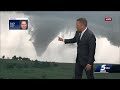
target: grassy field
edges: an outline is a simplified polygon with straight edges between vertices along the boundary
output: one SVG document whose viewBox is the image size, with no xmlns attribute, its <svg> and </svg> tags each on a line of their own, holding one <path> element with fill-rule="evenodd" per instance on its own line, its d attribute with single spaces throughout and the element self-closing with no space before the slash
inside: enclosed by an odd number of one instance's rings
<svg viewBox="0 0 120 90">
<path fill-rule="evenodd" d="M 72 63 L 62 63 L 46 62 L 31 61 L 27 60 L 29 61 L 18 60 L 6 59 L 7 60 L 0 59 L 0 79 L 73 79 L 74 73 L 74 64 Z M 120 73 L 94 73 L 95 77 L 95 79 L 120 79 Z M 83 79 L 86 79 L 86 76 L 84 71 L 83 75 Z M 94 66 L 94 70 L 96 68 L 97 64 L 95 64 Z"/>
</svg>

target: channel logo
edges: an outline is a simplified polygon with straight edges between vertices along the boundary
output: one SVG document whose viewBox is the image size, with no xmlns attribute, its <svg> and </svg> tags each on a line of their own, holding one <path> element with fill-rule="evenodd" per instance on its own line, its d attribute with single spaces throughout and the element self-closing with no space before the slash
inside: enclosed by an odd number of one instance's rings
<svg viewBox="0 0 120 90">
<path fill-rule="evenodd" d="M 95 73 L 120 73 L 120 65 L 118 64 L 119 65 L 109 64 L 104 64 L 102 65 L 98 65 L 95 70 Z"/>
<path fill-rule="evenodd" d="M 112 21 L 112 18 L 111 17 L 107 17 L 106 16 L 105 21 Z"/>
</svg>

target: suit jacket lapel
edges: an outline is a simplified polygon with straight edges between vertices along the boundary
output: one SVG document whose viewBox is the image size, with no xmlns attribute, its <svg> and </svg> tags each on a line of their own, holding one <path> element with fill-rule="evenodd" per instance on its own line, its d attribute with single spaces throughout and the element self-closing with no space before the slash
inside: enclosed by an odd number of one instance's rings
<svg viewBox="0 0 120 90">
<path fill-rule="evenodd" d="M 88 29 L 87 27 L 87 29 L 82 36 L 80 42 L 83 38 L 84 39 L 86 32 L 87 34 Z"/>
</svg>

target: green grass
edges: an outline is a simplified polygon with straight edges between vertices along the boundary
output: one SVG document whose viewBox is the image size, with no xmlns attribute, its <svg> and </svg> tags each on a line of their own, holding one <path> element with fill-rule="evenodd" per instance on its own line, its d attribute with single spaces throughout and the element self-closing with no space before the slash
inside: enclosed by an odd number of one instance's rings
<svg viewBox="0 0 120 90">
<path fill-rule="evenodd" d="M 32 61 L 26 61 L 10 60 L 0 60 L 0 79 L 72 79 L 74 75 L 74 64 L 68 63 L 54 63 L 58 66 L 56 66 L 52 64 L 49 65 L 45 63 L 38 63 L 38 62 L 36 63 Z M 94 73 L 95 77 L 95 79 L 120 79 L 120 73 Z M 86 79 L 86 75 L 84 71 L 83 75 L 83 79 Z M 95 69 L 97 65 L 94 65 L 94 69 Z M 37 67 L 35 66 L 36 64 L 37 66 Z M 26 65 L 28 66 L 25 66 Z"/>
<path fill-rule="evenodd" d="M 57 67 L 53 67 L 39 68 L 22 68 L 20 69 L 16 68 L 10 69 L 1 69 L 0 76 L 0 78 L 15 79 L 45 79 L 43 78 L 50 79 L 68 79 L 72 78 L 73 73 L 71 68 L 71 71 L 69 67 L 69 70 L 68 68 L 64 68 L 64 67 L 59 66 Z"/>
</svg>

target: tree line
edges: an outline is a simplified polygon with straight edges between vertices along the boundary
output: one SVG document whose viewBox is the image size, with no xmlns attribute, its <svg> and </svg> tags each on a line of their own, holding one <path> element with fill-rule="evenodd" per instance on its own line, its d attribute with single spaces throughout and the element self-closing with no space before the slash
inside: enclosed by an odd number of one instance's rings
<svg viewBox="0 0 120 90">
<path fill-rule="evenodd" d="M 39 61 L 36 59 L 37 60 L 32 60 L 29 58 L 19 56 L 18 58 L 15 54 L 11 59 L 8 57 L 6 58 L 4 54 L 1 59 L 0 57 L 0 67 L 3 67 L 8 69 L 17 68 L 42 68 L 54 66 L 54 67 L 58 66 L 58 63 L 52 62 L 43 61 Z"/>
</svg>

